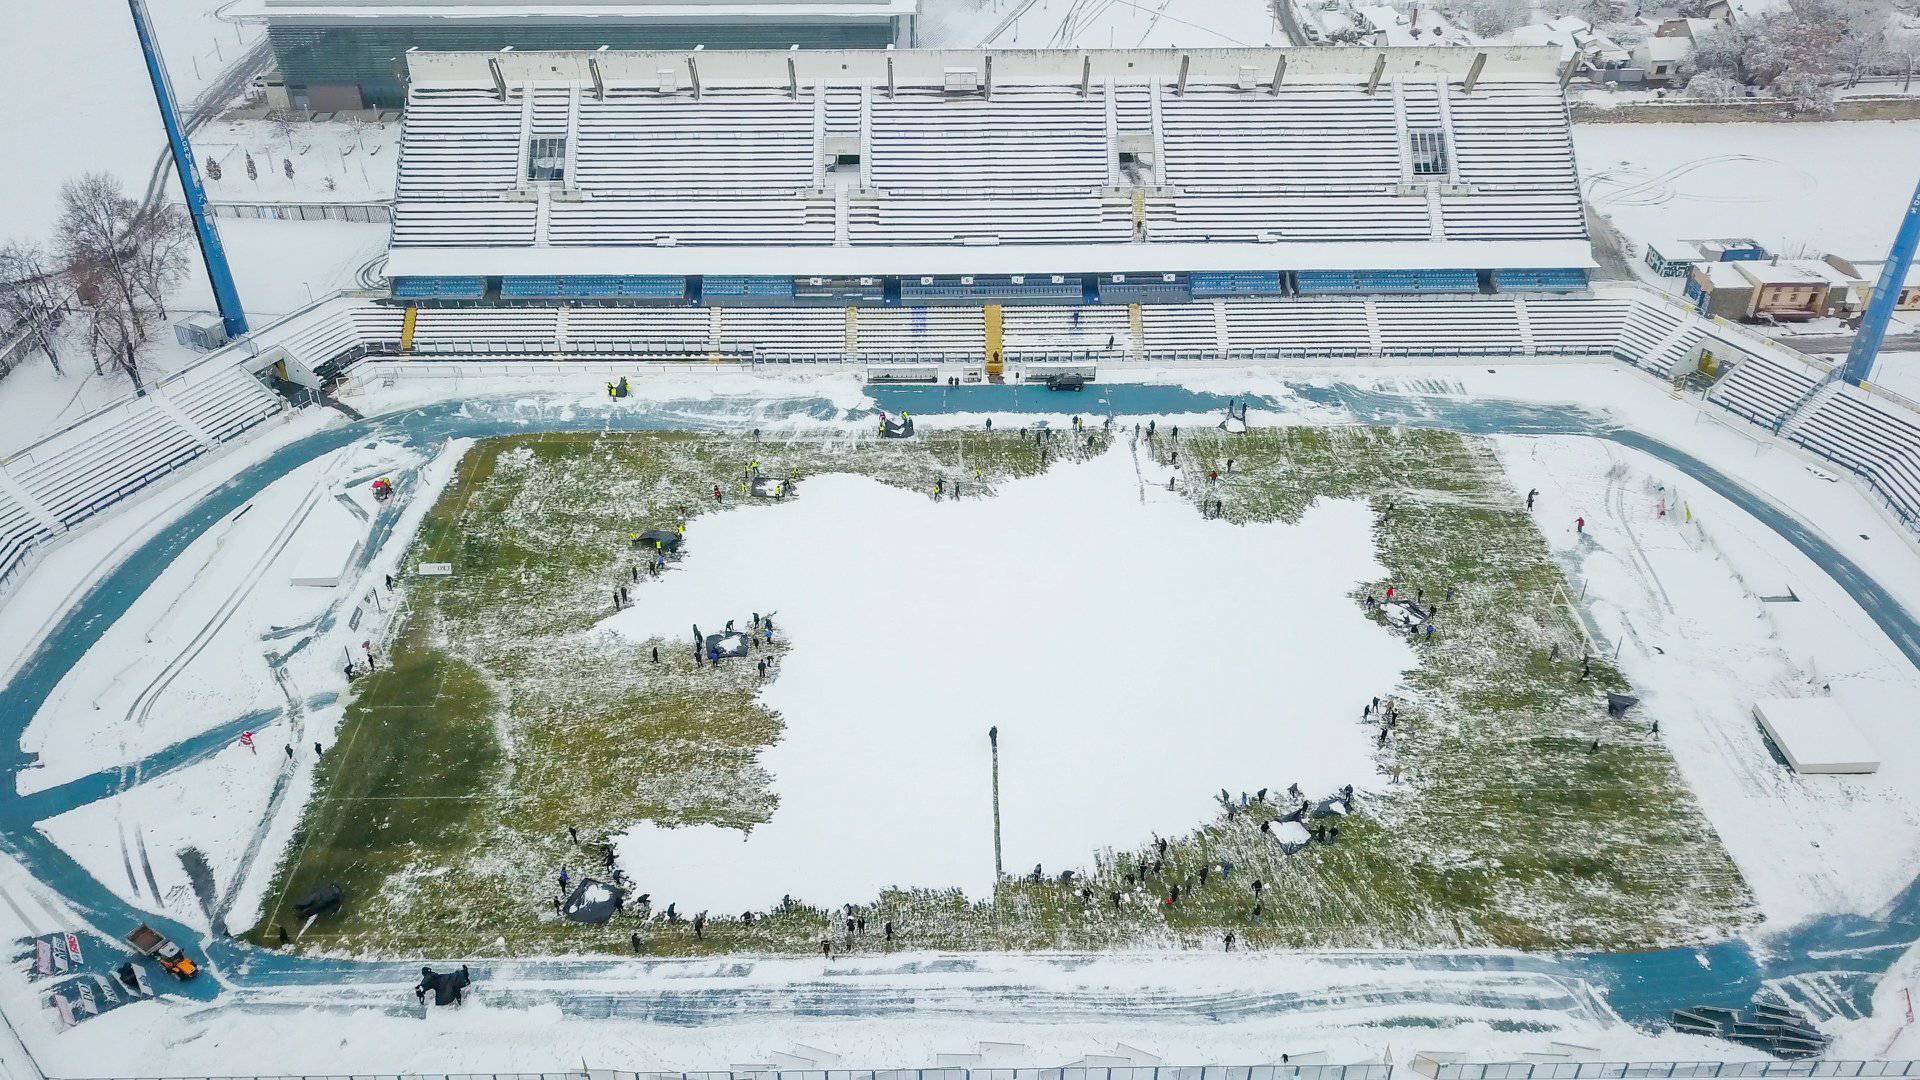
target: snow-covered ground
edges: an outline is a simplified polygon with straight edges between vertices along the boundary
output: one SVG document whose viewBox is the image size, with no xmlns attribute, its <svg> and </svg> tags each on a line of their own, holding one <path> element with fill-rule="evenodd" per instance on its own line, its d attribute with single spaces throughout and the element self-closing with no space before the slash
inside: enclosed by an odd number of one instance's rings
<svg viewBox="0 0 1920 1080">
<path fill-rule="evenodd" d="M 886 887 L 962 887 L 975 899 L 991 894 L 994 879 L 988 725 L 998 724 L 1006 868 L 1086 869 L 1088 853 L 1181 832 L 1216 811 L 1204 792 L 1300 786 L 1317 795 L 1373 780 L 1369 732 L 1344 720 L 1367 696 L 1387 692 L 1414 661 L 1406 640 L 1365 619 L 1348 592 L 1385 572 L 1372 555 L 1370 509 L 1358 502 L 1320 503 L 1297 525 L 1230 526 L 1200 519 L 1187 498 L 1164 490 L 1163 470 L 1122 443 L 1095 460 L 1000 486 L 995 497 L 945 505 L 859 477 L 809 478 L 795 501 L 698 518 L 688 529 L 689 555 L 676 573 L 603 625 L 636 639 L 685 640 L 689 623 L 711 630 L 737 614 L 771 611 L 792 648 L 761 698 L 785 719 L 784 737 L 763 757 L 781 801 L 773 820 L 744 837 L 718 828 L 643 829 L 622 839 L 623 857 L 673 885 L 672 898 L 686 911 L 762 909 L 786 893 L 827 904 L 876 895 Z M 822 858 L 822 841 L 845 846 L 836 857 Z"/>
<path fill-rule="evenodd" d="M 221 219 L 220 230 L 248 317 L 256 326 L 307 306 L 313 299 L 356 287 L 359 268 L 385 250 L 387 226 L 340 222 Z M 81 335 L 82 319 L 68 322 L 60 374 L 43 354 L 30 355 L 0 382 L 0 456 L 17 450 L 95 410 L 132 394 L 131 382 L 114 368 L 97 372 Z M 143 376 L 149 384 L 198 360 L 205 355 L 176 343 L 171 326 L 161 326 L 141 359 Z M 208 310 L 212 304 L 196 265 L 172 302 L 187 310 Z"/>
<path fill-rule="evenodd" d="M 1518 488 L 1538 488 L 1548 541 L 1586 593 L 1586 607 L 1608 641 L 1620 643 L 1619 662 L 1644 699 L 1642 715 L 1660 717 L 1663 738 L 1772 923 L 1779 927 L 1828 911 L 1872 912 L 1911 880 L 1920 859 L 1920 750 L 1911 739 L 1906 704 L 1920 695 L 1920 674 L 1820 568 L 1751 516 L 1644 453 L 1585 438 L 1500 438 L 1503 463 Z M 1881 771 L 1868 776 L 1798 775 L 1770 757 L 1752 712 L 1755 698 L 1828 696 L 1846 708 L 1881 756 Z M 1572 514 L 1585 517 L 1584 536 L 1566 521 Z M 1791 603 L 1761 599 L 1797 596 Z"/>
<path fill-rule="evenodd" d="M 1192 818 L 1189 808 L 1164 806 L 1155 791 L 1311 781 L 1314 758 L 1257 744 L 1315 737 L 1309 718 L 1401 663 L 1365 640 L 1372 626 L 1324 616 L 1372 562 L 1339 504 L 1295 527 L 1201 527 L 1190 508 L 1158 499 L 1123 447 L 1102 459 L 1008 487 L 969 528 L 923 522 L 924 499 L 845 478 L 816 478 L 797 502 L 696 520 L 688 563 L 613 629 L 671 635 L 768 607 L 797 644 L 769 700 L 790 717 L 791 761 L 770 768 L 870 773 L 886 786 L 906 755 L 931 745 L 953 767 L 915 800 L 962 808 L 905 822 L 967 881 L 990 865 L 983 778 L 985 716 L 999 720 L 1010 869 Z M 1611 1023 L 1580 991 L 1511 974 L 1538 1002 L 1489 995 L 1493 976 L 1278 955 L 1236 958 L 1172 954 L 1074 965 L 986 956 L 960 964 L 756 962 L 604 970 L 588 985 L 555 971 L 498 972 L 473 1008 L 420 1020 L 388 1011 L 406 999 L 400 983 L 249 991 L 243 1005 L 196 1017 L 162 1004 L 123 1010 L 58 1037 L 27 1031 L 50 1073 L 116 1075 L 163 1058 L 174 1070 L 535 1068 L 586 1050 L 595 1065 L 675 1067 L 769 1061 L 813 1046 L 847 1064 L 915 1064 L 992 1044 L 981 1064 L 1059 1062 L 1129 1046 L 1167 1061 L 1261 1061 L 1316 1049 L 1341 1062 L 1453 1049 L 1480 1059 L 1514 1058 L 1551 1038 L 1614 1060 L 1743 1057 L 1719 1044 L 1648 1036 Z M 1540 487 L 1545 535 L 1573 568 L 1602 641 L 1623 640 L 1620 657 L 1773 927 L 1822 911 L 1873 911 L 1920 868 L 1914 757 L 1895 701 L 1912 699 L 1914 671 L 1831 579 L 1753 519 L 1644 455 L 1585 438 L 1497 439 L 1516 487 Z M 1227 367 L 1127 375 L 1225 393 L 1267 393 L 1287 407 L 1266 422 L 1341 422 L 1342 409 L 1301 399 L 1298 383 L 1399 394 L 1409 420 L 1477 398 L 1584 404 L 1698 456 L 1793 514 L 1901 598 L 1920 596 L 1920 553 L 1853 485 L 1615 363 L 1498 364 L 1307 371 Z M 102 883 L 138 905 L 207 925 L 175 853 L 195 846 L 224 890 L 247 859 L 266 866 L 292 826 L 285 812 L 254 845 L 288 736 L 266 725 L 257 757 L 234 745 L 45 826 Z M 87 579 L 222 474 L 337 416 L 309 411 L 56 547 L 0 611 L 0 640 L 15 656 Z M 1156 726 L 1127 712 L 1087 670 L 1140 695 L 1165 685 L 1235 710 L 1257 772 L 1277 758 L 1297 775 L 1240 777 L 1223 758 L 1165 743 L 1150 751 L 1150 780 L 1100 786 L 1044 765 L 1063 746 L 1109 773 Z M 1886 762 L 1876 777 L 1795 777 L 1772 763 L 1747 717 L 1752 695 L 1827 687 L 1855 712 Z M 587 1023 L 546 1004 L 570 993 L 759 995 L 798 984 L 827 997 L 875 986 L 925 1003 L 910 1016 L 779 1020 L 727 1010 L 696 1023 L 650 1023 L 650 1005 Z M 190 548 L 113 633 L 144 633 L 173 606 L 158 663 L 172 657 L 259 557 L 242 518 L 203 539 L 232 557 Z M 141 754 L 120 731 L 87 726 L 86 692 L 122 714 L 148 679 L 124 678 L 102 654 L 62 690 L 64 733 L 36 722 L 45 778 L 79 776 Z M 661 409 L 709 390 L 738 395 L 738 423 L 777 427 L 767 402 L 794 395 L 858 402 L 850 373 L 780 374 L 653 369 L 619 408 Z M 363 409 L 507 391 L 530 423 L 605 407 L 600 373 L 556 368 L 549 381 L 422 378 L 356 388 Z M 196 708 L 153 712 L 179 738 L 271 697 L 250 660 L 262 643 L 212 639 L 234 662 L 184 672 Z M 1152 570 L 1101 556 L 1114 534 L 1162 533 L 1179 557 L 1238 567 L 1227 592 L 1164 593 Z M 1044 999 L 1177 1001 L 1172 1012 L 1098 1020 L 1059 1006 L 1008 1005 L 981 985 L 1039 987 Z M 344 689 L 329 640 L 295 681 L 310 730 L 326 732 L 336 713 L 318 698 Z M 1194 658 L 1133 656 L 1125 629 L 1138 618 L 1195 625 Z M 718 889 L 751 872 L 767 827 L 729 866 L 713 854 L 652 847 L 633 852 L 653 866 L 697 858 Z M 1251 980 L 1298 997 L 1234 1020 L 1200 1019 L 1211 1001 Z M 260 496 L 249 515 L 283 522 L 328 467 L 325 458 Z M 253 632 L 290 622 L 291 600 L 268 582 L 235 615 Z M 862 791 L 816 816 L 844 853 L 887 839 L 846 821 Z M 1356 671 L 1294 674 L 1282 662 L 1309 649 L 1353 654 Z M 935 603 L 951 617 L 919 638 L 885 633 L 900 611 Z M 45 929 L 74 923 L 40 911 L 41 888 L 0 873 L 0 887 Z M 905 552 L 945 544 L 937 598 Z M 1352 780 L 1337 736 L 1311 748 L 1332 783 Z M 1456 988 L 1472 1003 L 1438 1011 L 1465 1026 L 1405 1027 Z M 1297 597 L 1270 610 L 1235 610 L 1240 591 Z M 836 856 L 836 866 L 792 871 L 863 880 L 860 860 Z M 931 663 L 993 674 L 965 686 L 952 673 L 915 680 Z M 11 1012 L 36 1011 L 18 980 L 1 981 Z M 1003 694 L 1049 703 L 1009 721 Z M 1875 1020 L 1847 1037 L 1884 1043 L 1894 1030 Z M 1264 680 L 1300 705 L 1292 711 L 1261 702 Z M 293 806 L 307 793 L 300 761 L 283 796 Z M 844 501 L 859 501 L 862 530 L 847 531 Z M 154 901 L 138 851 L 145 846 L 161 897 Z M 945 992 L 973 1003 L 941 1018 Z M 429 476 L 412 496 L 424 508 L 438 481 Z M 1763 604 L 1784 582 L 1798 603 Z M 1114 679 L 1123 666 L 1153 671 L 1152 679 Z M 922 415 L 925 425 L 978 420 Z"/>
<path fill-rule="evenodd" d="M 144 191 L 153 165 L 166 143 L 127 4 L 122 0 L 64 0 L 58 3 L 12 3 L 6 8 L 6 63 L 0 65 L 0 100 L 7 101 L 6 124 L 10 144 L 22 150 L 14 165 L 0 172 L 0 235 L 48 239 L 58 211 L 58 192 L 63 180 L 81 173 L 104 171 L 120 177 L 135 196 Z M 185 106 L 235 56 L 260 38 L 261 27 L 230 22 L 215 14 L 226 0 L 162 0 L 149 4 L 174 87 Z M 170 198 L 179 199 L 178 185 L 169 180 Z"/>
<path fill-rule="evenodd" d="M 1779 255 L 1817 257 L 1829 253 L 1864 259 L 1883 258 L 1920 173 L 1920 122 L 1660 124 L 1635 123 L 1575 125 L 1574 138 L 1586 195 L 1638 245 L 1661 238 L 1751 237 Z"/>
<path fill-rule="evenodd" d="M 379 638 L 391 603 L 379 583 L 446 479 L 465 444 L 446 447 L 416 485 L 400 484 L 405 505 L 392 543 L 359 564 L 375 505 L 366 484 L 375 475 L 401 476 L 420 466 L 418 459 L 385 443 L 363 443 L 336 451 L 294 471 L 197 540 L 176 560 L 58 689 L 22 744 L 40 754 L 44 767 L 20 774 L 22 794 L 53 787 L 106 767 L 133 763 L 223 728 L 243 726 L 255 734 L 252 750 L 240 745 L 236 733 L 183 766 L 162 760 L 118 778 L 117 793 L 57 816 L 40 827 L 94 876 L 136 904 L 206 929 L 209 911 L 191 890 L 181 853 L 193 848 L 211 869 L 234 926 L 251 925 L 266 882 L 310 792 L 314 743 L 329 744 L 339 721 L 346 655 L 364 659 L 361 641 Z M 342 576 L 338 587 L 293 583 Z"/>
<path fill-rule="evenodd" d="M 209 199 L 218 202 L 357 202 L 384 201 L 392 198 L 401 123 L 356 123 L 338 119 L 321 122 L 215 121 L 197 131 L 193 140 Z M 254 159 L 256 177 L 250 179 L 245 168 L 249 155 Z M 211 176 L 213 164 L 219 165 L 220 178 Z M 286 176 L 286 163 L 293 166 L 293 177 Z"/>
<path fill-rule="evenodd" d="M 969 48 L 987 45 L 1003 48 L 1216 48 L 1289 44 L 1268 0 L 928 0 L 918 26 L 919 45 L 931 48 Z"/>
</svg>

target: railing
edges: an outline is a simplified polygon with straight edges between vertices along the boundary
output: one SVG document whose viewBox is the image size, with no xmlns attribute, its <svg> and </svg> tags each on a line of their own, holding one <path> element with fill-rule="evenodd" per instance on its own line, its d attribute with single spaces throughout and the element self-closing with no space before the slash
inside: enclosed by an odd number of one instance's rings
<svg viewBox="0 0 1920 1080">
<path fill-rule="evenodd" d="M 341 203 L 263 202 L 254 203 L 234 202 L 208 203 L 208 210 L 216 217 L 251 219 L 310 221 L 329 220 L 368 223 L 384 223 L 391 219 L 391 204 L 382 202 Z"/>
<path fill-rule="evenodd" d="M 1434 1080 L 1633 1080 L 1639 1078 L 1894 1077 L 1920 1076 L 1920 1061 L 1765 1060 L 1741 1062 L 1530 1062 L 1495 1064 L 1442 1063 L 1430 1074 Z"/>
<path fill-rule="evenodd" d="M 305 1074 L 301 1076 L 135 1077 L 128 1080 L 1393 1080 L 1395 1067 L 1387 1064 L 1309 1065 L 1008 1068 L 992 1069 L 958 1067 L 878 1070 L 748 1070 L 697 1072 L 640 1072 L 596 1069 L 550 1072 L 411 1074 Z M 1841 1060 L 1713 1062 L 1595 1062 L 1443 1063 L 1424 1067 L 1417 1058 L 1412 1071 L 1435 1080 L 1638 1080 L 1642 1078 L 1726 1078 L 1730 1080 L 1799 1077 L 1899 1078 L 1920 1076 L 1920 1061 L 1847 1061 Z"/>
<path fill-rule="evenodd" d="M 750 1070 L 691 1072 L 637 1072 L 599 1069 L 532 1073 L 367 1074 L 306 1074 L 298 1076 L 127 1078 L 131 1080 L 1392 1080 L 1393 1066 L 1381 1064 L 1359 1065 L 1290 1065 L 1155 1067 L 1077 1067 L 986 1069 L 961 1067 L 867 1070 Z"/>
</svg>

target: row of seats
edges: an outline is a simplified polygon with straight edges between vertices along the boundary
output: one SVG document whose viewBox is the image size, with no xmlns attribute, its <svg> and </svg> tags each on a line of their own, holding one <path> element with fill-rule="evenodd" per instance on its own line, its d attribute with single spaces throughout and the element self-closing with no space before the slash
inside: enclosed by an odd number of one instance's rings
<svg viewBox="0 0 1920 1080">
<path fill-rule="evenodd" d="M 1754 353 L 1743 356 L 1715 385 L 1708 398 L 1723 408 L 1764 427 L 1777 428 L 1787 419 L 1790 412 L 1810 395 L 1826 376 L 1826 372 L 1816 370 L 1810 365 L 1762 353 Z"/>
<path fill-rule="evenodd" d="M 1920 418 L 1843 383 L 1801 419 L 1789 435 L 1790 440 L 1857 473 L 1861 474 L 1908 523 L 1920 521 Z"/>
<path fill-rule="evenodd" d="M 49 529 L 36 517 L 5 491 L 0 490 L 0 583 L 8 582 L 24 565 L 33 548 L 52 535 Z"/>
<path fill-rule="evenodd" d="M 1565 100 L 1550 84 L 1481 84 L 1470 95 L 1457 85 L 1449 88 L 1455 178 L 1473 194 L 1443 198 L 1441 202 L 1445 235 L 1452 240 L 1505 240 L 1584 239 L 1586 234 L 1584 210 L 1578 189 L 1571 132 Z"/>
<path fill-rule="evenodd" d="M 857 198 L 849 203 L 849 242 L 855 246 L 931 244 L 1128 242 L 1134 235 L 1131 204 L 1125 201 L 1053 196 L 991 197 L 962 192 L 946 198 Z"/>
<path fill-rule="evenodd" d="M 1029 362 L 1088 354 L 1181 360 L 1222 356 L 1388 356 L 1606 353 L 1659 370 L 1662 356 L 1701 338 L 1706 324 L 1657 298 L 1614 292 L 1586 298 L 1230 298 L 1208 302 L 1142 305 L 1135 316 L 1127 307 L 1009 307 L 1001 315 L 1006 355 Z M 967 307 L 861 310 L 852 318 L 841 308 L 520 308 L 423 310 L 413 338 L 420 355 L 718 357 L 765 360 L 978 358 L 986 346 L 986 321 L 979 309 Z M 356 298 L 318 305 L 257 334 L 254 340 L 154 388 L 199 430 L 191 430 L 154 399 L 132 399 L 13 457 L 3 467 L 19 490 L 68 528 L 207 452 L 203 432 L 217 441 L 237 436 L 281 407 L 234 359 L 280 347 L 314 367 L 367 351 L 388 352 L 400 342 L 401 310 Z M 1836 386 L 1787 429 L 1792 441 L 1862 476 L 1910 521 L 1920 521 L 1920 415 L 1850 387 Z M 1819 372 L 1772 355 L 1752 354 L 1735 366 L 1712 395 L 1721 405 L 1764 426 L 1775 427 L 1815 388 Z M 0 485 L 0 581 L 16 570 L 52 530 Z"/>
<path fill-rule="evenodd" d="M 877 94 L 872 109 L 870 178 L 873 187 L 891 194 L 947 192 L 959 187 L 968 191 L 1091 192 L 1108 184 L 1107 143 L 1103 94 L 1081 97 L 1077 87 L 1015 87 L 987 96 L 950 98 L 937 88 L 902 89 L 892 99 Z"/>
<path fill-rule="evenodd" d="M 207 447 L 199 438 L 152 402 L 136 399 L 33 449 L 28 463 L 10 470 L 23 490 L 68 529 L 205 452 Z"/>
<path fill-rule="evenodd" d="M 222 366 L 209 371 L 205 368 L 195 369 L 161 383 L 155 390 L 174 405 L 195 425 L 215 441 L 226 441 L 282 411 L 285 403 L 258 380 L 237 369 Z"/>
<path fill-rule="evenodd" d="M 1234 297 L 1211 301 L 1142 304 L 1140 333 L 1135 333 L 1127 305 L 1063 306 L 1011 305 L 1002 308 L 1004 346 L 1009 354 L 1093 350 L 1114 355 L 1263 354 L 1365 356 L 1568 354 L 1604 354 L 1618 349 L 1636 302 L 1628 298 L 1402 297 Z M 848 355 L 851 335 L 854 355 L 924 352 L 946 355 L 982 355 L 986 347 L 985 320 L 979 305 L 861 309 L 852 318 L 838 306 L 787 308 L 465 308 L 420 310 L 414 340 L 416 352 L 473 355 L 493 350 L 515 354 L 704 352 L 824 359 Z"/>
<path fill-rule="evenodd" d="M 1626 315 L 1614 353 L 1621 359 L 1638 366 L 1651 368 L 1654 354 L 1660 351 L 1663 344 L 1693 316 L 1670 304 L 1655 302 L 1634 303 Z"/>
</svg>

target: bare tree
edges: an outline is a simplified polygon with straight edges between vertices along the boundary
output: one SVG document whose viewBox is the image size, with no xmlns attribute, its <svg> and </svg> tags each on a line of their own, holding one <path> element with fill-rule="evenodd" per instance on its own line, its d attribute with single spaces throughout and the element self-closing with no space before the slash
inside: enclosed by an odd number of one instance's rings
<svg viewBox="0 0 1920 1080">
<path fill-rule="evenodd" d="M 41 246 L 31 241 L 10 240 L 0 248 L 0 318 L 5 325 L 24 328 L 47 356 L 57 375 L 62 373 L 56 335 L 66 310 L 65 286 L 61 276 L 51 267 Z"/>
<path fill-rule="evenodd" d="M 1864 7 L 1842 7 L 1835 13 L 1840 21 L 1834 47 L 1836 59 L 1847 74 L 1849 86 L 1856 86 L 1863 77 L 1887 66 L 1893 58 L 1894 50 L 1889 34 L 1888 12 Z"/>
<path fill-rule="evenodd" d="M 104 354 L 131 379 L 136 392 L 145 392 L 139 357 L 153 326 L 167 318 L 163 297 L 185 275 L 186 216 L 169 207 L 147 212 L 125 194 L 119 179 L 107 174 L 85 174 L 64 184 L 58 230 L 60 254 L 77 298 L 89 317 L 88 340 L 97 364 Z"/>
<path fill-rule="evenodd" d="M 136 224 L 129 253 L 129 269 L 141 293 L 152 306 L 160 321 L 167 320 L 166 296 L 185 279 L 189 268 L 193 235 L 189 216 L 182 207 L 162 206 L 141 217 Z"/>
</svg>

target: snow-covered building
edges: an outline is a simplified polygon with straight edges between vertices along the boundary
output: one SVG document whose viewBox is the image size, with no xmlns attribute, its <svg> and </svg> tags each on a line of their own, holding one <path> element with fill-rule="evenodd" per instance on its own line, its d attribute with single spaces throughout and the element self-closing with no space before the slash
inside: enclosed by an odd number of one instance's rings
<svg viewBox="0 0 1920 1080">
<path fill-rule="evenodd" d="M 1576 70 L 1604 70 L 1621 68 L 1632 62 L 1632 51 L 1597 31 L 1586 21 L 1574 16 L 1567 15 L 1517 28 L 1498 39 L 1500 43 L 1527 46 L 1551 46 L 1559 48 L 1562 63 L 1572 62 L 1579 66 Z"/>
<path fill-rule="evenodd" d="M 1856 284 L 1856 290 L 1865 296 L 1876 287 L 1886 265 L 1886 259 L 1851 259 L 1829 254 L 1824 261 Z M 1909 266 L 1896 297 L 1896 311 L 1920 311 L 1920 262 Z"/>
<path fill-rule="evenodd" d="M 1704 36 L 1724 27 L 1726 23 L 1715 18 L 1675 18 L 1662 21 L 1654 32 L 1654 36 L 1669 37 L 1680 37 L 1696 43 Z"/>
<path fill-rule="evenodd" d="M 1817 259 L 1775 259 L 1763 261 L 1710 262 L 1695 266 L 1684 291 L 1702 313 L 1728 318 L 1800 321 L 1848 312 L 1854 305 L 1852 282 L 1841 271 Z"/>
<path fill-rule="evenodd" d="M 804 48 L 882 48 L 913 43 L 920 0 L 252 0 L 253 14 L 263 18 L 289 107 L 316 111 L 400 106 L 405 98 L 405 56 L 409 50 L 468 51 L 581 49 Z"/>
<path fill-rule="evenodd" d="M 1444 46 L 1463 47 L 1475 44 L 1476 40 L 1471 34 L 1451 25 L 1436 11 L 1416 5 L 1406 12 L 1387 4 L 1355 5 L 1350 8 L 1356 28 L 1366 35 L 1365 43 L 1380 47 L 1425 47 Z"/>
<path fill-rule="evenodd" d="M 1656 34 L 1648 37 L 1632 48 L 1632 67 L 1642 72 L 1645 82 L 1657 84 L 1671 83 L 1677 79 L 1682 65 L 1693 52 L 1693 39 L 1683 36 L 1660 36 Z"/>
<path fill-rule="evenodd" d="M 1195 51 L 791 52 L 414 54 L 387 272 L 400 299 L 427 300 L 612 298 L 628 302 L 910 304 L 948 301 L 1129 302 L 1242 292 L 1460 292 L 1581 288 L 1592 264 L 1555 50 L 1248 49 Z"/>
</svg>

